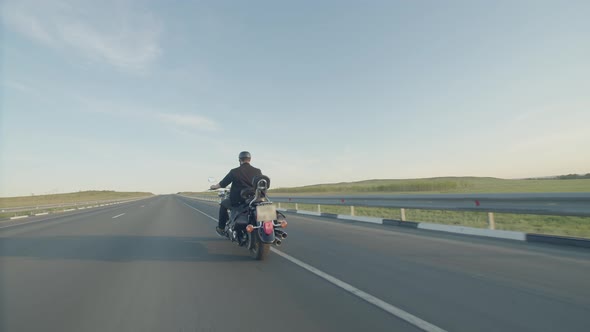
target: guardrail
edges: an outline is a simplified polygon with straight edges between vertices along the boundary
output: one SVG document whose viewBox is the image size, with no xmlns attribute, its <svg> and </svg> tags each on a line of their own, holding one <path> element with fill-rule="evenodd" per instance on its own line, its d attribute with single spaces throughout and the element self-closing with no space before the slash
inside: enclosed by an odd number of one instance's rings
<svg viewBox="0 0 590 332">
<path fill-rule="evenodd" d="M 308 204 L 317 205 L 317 212 L 321 213 L 321 205 L 349 206 L 351 210 L 351 216 L 355 215 L 354 206 L 394 208 L 400 208 L 401 221 L 406 221 L 405 215 L 406 209 L 436 210 L 465 211 L 471 211 L 484 212 L 488 214 L 489 229 L 495 229 L 494 213 L 506 213 L 523 214 L 590 217 L 590 192 L 581 193 L 521 193 L 499 194 L 448 194 L 426 195 L 355 195 L 329 196 L 315 195 L 311 196 L 289 195 L 269 195 L 272 201 L 278 203 L 290 203 L 295 204 L 295 210 L 298 210 L 298 204 Z M 205 196 L 200 198 L 209 200 Z"/>
<path fill-rule="evenodd" d="M 450 194 L 428 195 L 368 195 L 362 196 L 358 195 L 352 196 L 298 196 L 272 195 L 271 199 L 275 202 L 310 204 L 335 205 L 420 209 L 490 212 L 568 216 L 590 216 L 590 192 L 586 193 L 538 193 L 516 194 Z"/>
</svg>

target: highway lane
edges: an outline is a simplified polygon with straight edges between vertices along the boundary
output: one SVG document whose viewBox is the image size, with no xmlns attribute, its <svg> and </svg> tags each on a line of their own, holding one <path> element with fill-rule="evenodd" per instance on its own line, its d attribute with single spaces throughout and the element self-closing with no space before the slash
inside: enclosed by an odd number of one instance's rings
<svg viewBox="0 0 590 332">
<path fill-rule="evenodd" d="M 472 237 L 378 225 L 339 221 L 300 215 L 287 215 L 290 222 L 289 237 L 280 250 L 381 299 L 449 331 L 526 331 L 585 330 L 590 323 L 587 313 L 590 309 L 590 251 L 571 248 L 532 244 L 512 241 Z M 188 203 L 208 214 L 215 215 L 217 208 L 214 204 L 183 199 Z"/>
<path fill-rule="evenodd" d="M 251 261 L 245 250 L 215 236 L 211 219 L 201 213 L 216 216 L 216 205 L 172 196 L 160 196 L 149 200 L 23 226 L 0 229 L 0 331 L 48 330 L 53 331 L 227 331 L 233 330 L 256 331 L 332 331 L 417 331 L 415 327 L 350 294 L 273 253 L 265 262 Z M 467 237 L 375 225 L 369 225 L 290 215 L 289 236 L 280 250 L 368 293 L 448 331 L 524 331 L 585 330 L 590 322 L 587 313 L 590 309 L 590 251 Z M 261 316 L 261 308 L 267 308 L 266 325 L 253 324 Z M 237 282 L 238 274 L 252 286 Z M 269 289 L 262 299 L 256 290 Z"/>
<path fill-rule="evenodd" d="M 43 220 L 43 225 L 49 225 L 48 221 L 56 220 L 59 222 L 70 221 L 72 216 L 85 215 L 96 213 L 104 210 L 118 208 L 120 204 L 113 204 L 100 207 L 74 209 L 70 211 L 57 212 L 41 216 L 32 216 L 21 219 L 0 219 L 0 229 L 13 227 L 16 225 L 20 225 L 36 223 Z M 127 207 L 127 204 L 138 204 L 143 205 L 156 197 L 152 196 L 133 201 L 124 203 Z"/>
<path fill-rule="evenodd" d="M 216 236 L 210 219 L 190 208 L 175 196 L 160 196 L 147 201 L 121 205 L 116 207 L 42 222 L 0 229 L 0 331 L 236 331 L 328 331 L 332 330 L 349 331 L 367 330 L 376 331 L 418 331 L 415 327 L 339 289 L 293 264 L 273 254 L 267 262 L 253 262 L 244 250 Z"/>
</svg>

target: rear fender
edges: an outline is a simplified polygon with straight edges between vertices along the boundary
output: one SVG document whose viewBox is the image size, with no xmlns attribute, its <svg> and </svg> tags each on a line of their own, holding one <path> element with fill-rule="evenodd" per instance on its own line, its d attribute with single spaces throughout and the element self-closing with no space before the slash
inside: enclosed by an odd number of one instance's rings
<svg viewBox="0 0 590 332">
<path fill-rule="evenodd" d="M 264 243 L 273 243 L 275 240 L 275 235 L 274 231 L 270 234 L 266 234 L 263 228 L 264 227 L 261 227 L 257 229 L 260 240 Z"/>
</svg>

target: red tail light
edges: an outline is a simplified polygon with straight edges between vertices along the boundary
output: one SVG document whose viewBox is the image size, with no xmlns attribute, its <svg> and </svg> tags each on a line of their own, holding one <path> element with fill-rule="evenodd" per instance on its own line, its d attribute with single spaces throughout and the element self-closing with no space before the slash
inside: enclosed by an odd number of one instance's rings
<svg viewBox="0 0 590 332">
<path fill-rule="evenodd" d="M 263 224 L 263 228 L 266 235 L 270 235 L 271 234 L 274 232 L 274 228 L 273 223 L 272 221 L 265 221 Z"/>
</svg>

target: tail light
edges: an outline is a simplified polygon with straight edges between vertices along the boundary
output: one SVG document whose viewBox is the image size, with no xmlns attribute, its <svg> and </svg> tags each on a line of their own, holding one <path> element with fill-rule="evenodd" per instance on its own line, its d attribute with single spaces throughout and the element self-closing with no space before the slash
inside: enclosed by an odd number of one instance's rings
<svg viewBox="0 0 590 332">
<path fill-rule="evenodd" d="M 265 221 L 263 224 L 263 229 L 266 235 L 270 235 L 274 232 L 274 228 L 273 223 L 272 221 Z"/>
<path fill-rule="evenodd" d="M 281 220 L 280 224 L 281 228 L 286 228 L 288 224 L 286 220 Z"/>
<path fill-rule="evenodd" d="M 253 229 L 254 231 L 254 226 L 252 225 L 247 225 L 246 230 L 248 233 L 252 233 Z"/>
</svg>

